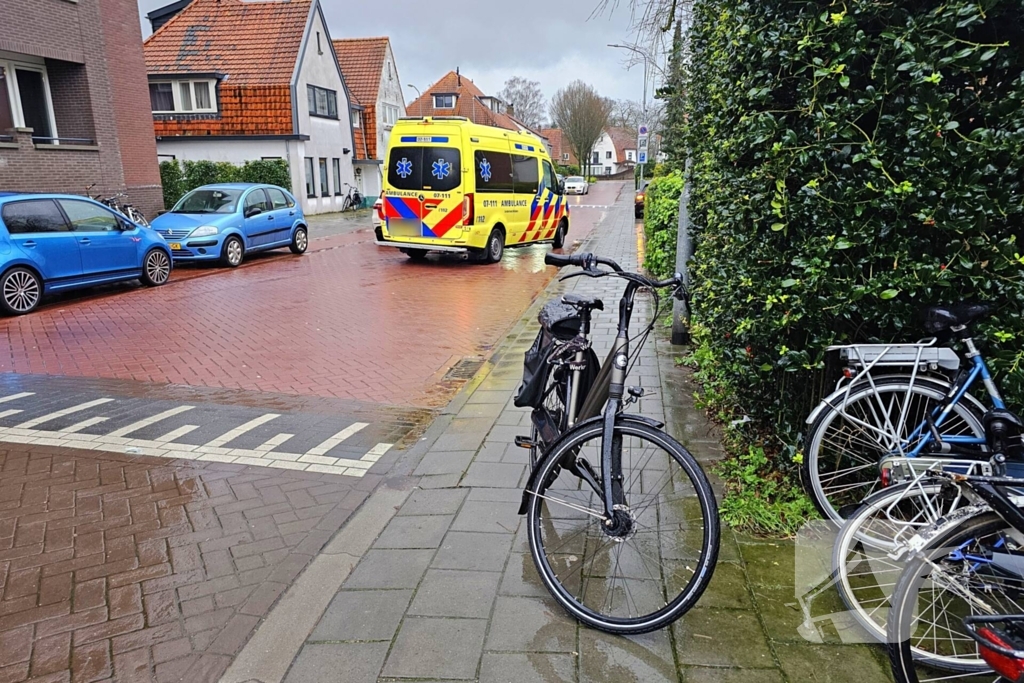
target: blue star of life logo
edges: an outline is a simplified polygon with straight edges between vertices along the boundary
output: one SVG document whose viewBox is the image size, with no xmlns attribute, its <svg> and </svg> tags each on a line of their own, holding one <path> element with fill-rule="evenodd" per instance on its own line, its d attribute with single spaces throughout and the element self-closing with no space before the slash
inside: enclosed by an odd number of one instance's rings
<svg viewBox="0 0 1024 683">
<path fill-rule="evenodd" d="M 440 158 L 432 164 L 432 175 L 440 180 L 444 180 L 451 172 L 451 164 L 442 158 Z"/>
<path fill-rule="evenodd" d="M 480 166 L 480 176 L 485 182 L 489 182 L 492 176 L 491 166 L 488 160 L 486 158 L 481 161 Z"/>
<path fill-rule="evenodd" d="M 413 170 L 412 162 L 406 158 L 402 158 L 397 164 L 397 173 L 401 178 L 406 179 L 412 174 Z"/>
</svg>

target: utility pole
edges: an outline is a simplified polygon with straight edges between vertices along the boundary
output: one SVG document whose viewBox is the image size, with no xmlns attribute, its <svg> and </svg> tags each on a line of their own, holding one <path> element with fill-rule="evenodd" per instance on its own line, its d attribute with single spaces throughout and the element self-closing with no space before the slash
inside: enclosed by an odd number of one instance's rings
<svg viewBox="0 0 1024 683">
<path fill-rule="evenodd" d="M 641 152 L 640 145 L 640 140 L 647 140 L 648 114 L 647 104 L 648 88 L 648 83 L 650 76 L 650 60 L 647 54 L 636 47 L 622 44 L 608 44 L 608 47 L 620 49 L 624 49 L 642 57 L 644 62 L 644 75 L 642 109 L 642 119 L 640 130 L 645 132 L 638 134 L 637 151 L 637 162 L 639 166 L 640 177 L 636 188 L 642 187 L 644 175 L 644 168 L 647 156 L 647 151 L 646 146 Z"/>
</svg>

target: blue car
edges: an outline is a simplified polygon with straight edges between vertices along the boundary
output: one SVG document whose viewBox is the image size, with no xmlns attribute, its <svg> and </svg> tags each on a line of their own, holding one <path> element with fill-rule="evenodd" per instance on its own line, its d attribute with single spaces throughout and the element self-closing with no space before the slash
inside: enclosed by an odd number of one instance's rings
<svg viewBox="0 0 1024 683">
<path fill-rule="evenodd" d="M 171 252 L 165 240 L 154 230 L 134 223 L 124 216 L 91 199 L 75 195 L 0 192 L 0 311 L 9 315 L 21 315 L 34 311 L 44 294 L 112 282 L 137 279 L 148 286 L 159 286 L 167 283 L 172 267 Z"/>
<path fill-rule="evenodd" d="M 196 189 L 183 196 L 172 209 L 156 218 L 152 225 L 169 243 L 175 261 L 194 261 L 217 260 L 230 267 L 238 267 L 247 253 L 286 247 L 296 254 L 303 254 L 308 246 L 308 229 L 303 212 L 291 194 L 279 187 L 267 185 L 237 183 L 207 185 Z"/>
</svg>

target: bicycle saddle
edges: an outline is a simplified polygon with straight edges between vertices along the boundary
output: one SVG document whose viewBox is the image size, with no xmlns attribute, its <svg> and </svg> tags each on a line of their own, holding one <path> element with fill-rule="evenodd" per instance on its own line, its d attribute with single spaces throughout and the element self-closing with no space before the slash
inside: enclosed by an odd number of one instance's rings
<svg viewBox="0 0 1024 683">
<path fill-rule="evenodd" d="M 585 308 L 604 311 L 603 301 L 593 297 L 588 297 L 573 293 L 570 293 L 563 296 L 561 301 L 580 310 Z"/>
<path fill-rule="evenodd" d="M 970 303 L 963 303 L 950 306 L 937 306 L 926 308 L 922 313 L 924 330 L 931 334 L 937 334 L 959 326 L 966 325 L 987 315 L 990 311 L 990 307 L 984 304 Z"/>
</svg>

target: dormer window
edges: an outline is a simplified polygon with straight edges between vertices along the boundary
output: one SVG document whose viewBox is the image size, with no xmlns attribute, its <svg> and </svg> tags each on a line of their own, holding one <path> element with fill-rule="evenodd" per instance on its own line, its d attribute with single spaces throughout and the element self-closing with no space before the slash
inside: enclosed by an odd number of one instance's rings
<svg viewBox="0 0 1024 683">
<path fill-rule="evenodd" d="M 455 109 L 456 95 L 452 94 L 444 94 L 442 95 L 434 95 L 434 108 L 439 109 Z"/>
<path fill-rule="evenodd" d="M 152 111 L 156 114 L 162 114 L 217 113 L 215 94 L 215 81 L 209 80 L 175 81 L 153 82 L 149 84 Z"/>
<path fill-rule="evenodd" d="M 312 85 L 307 85 L 307 97 L 310 116 L 334 119 L 338 119 L 337 100 L 337 95 L 336 91 L 327 89 Z"/>
<path fill-rule="evenodd" d="M 354 128 L 361 128 L 361 120 L 362 112 L 359 110 L 354 108 L 351 110 L 352 124 Z"/>
</svg>

